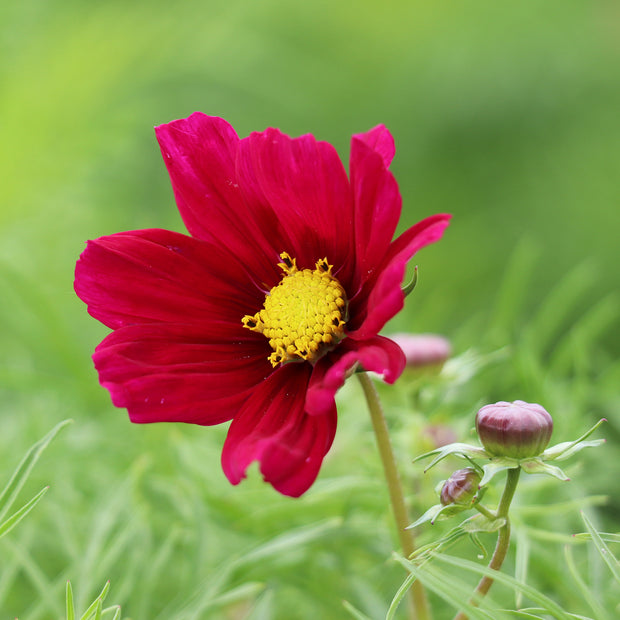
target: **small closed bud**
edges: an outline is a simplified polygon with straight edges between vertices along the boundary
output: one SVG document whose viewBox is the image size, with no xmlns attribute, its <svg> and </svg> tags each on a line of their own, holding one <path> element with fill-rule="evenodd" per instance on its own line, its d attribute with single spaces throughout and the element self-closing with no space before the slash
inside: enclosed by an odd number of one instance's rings
<svg viewBox="0 0 620 620">
<path fill-rule="evenodd" d="M 449 341 L 442 336 L 434 334 L 416 334 L 400 333 L 390 336 L 401 348 L 405 355 L 407 366 L 413 368 L 436 366 L 440 367 L 451 356 L 451 346 Z"/>
<path fill-rule="evenodd" d="M 458 436 L 452 428 L 447 425 L 441 424 L 431 424 L 421 430 L 420 437 L 421 442 L 431 450 L 445 446 L 455 442 L 458 440 Z"/>
<path fill-rule="evenodd" d="M 443 485 L 440 495 L 440 501 L 443 506 L 454 504 L 463 506 L 471 504 L 478 491 L 481 478 L 480 474 L 473 468 L 469 467 L 455 471 Z"/>
<path fill-rule="evenodd" d="M 495 456 L 508 457 L 519 459 L 534 457 L 542 454 L 549 442 L 553 428 L 553 422 L 549 413 L 540 405 L 517 400 L 511 403 L 502 401 L 482 407 L 476 415 L 476 429 L 481 442 L 487 452 Z"/>
</svg>

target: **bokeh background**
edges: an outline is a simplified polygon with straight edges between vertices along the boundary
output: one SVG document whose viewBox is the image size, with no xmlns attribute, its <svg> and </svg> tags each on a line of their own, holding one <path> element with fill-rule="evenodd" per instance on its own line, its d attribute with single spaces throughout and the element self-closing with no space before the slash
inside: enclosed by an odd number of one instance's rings
<svg viewBox="0 0 620 620">
<path fill-rule="evenodd" d="M 224 431 L 171 427 L 133 428 L 98 385 L 89 356 L 106 331 L 91 319 L 72 291 L 73 267 L 86 239 L 123 230 L 153 227 L 183 230 L 152 127 L 198 110 L 228 119 L 241 136 L 273 125 L 294 136 L 309 132 L 334 144 L 346 162 L 350 135 L 384 122 L 395 136 L 397 153 L 392 167 L 405 199 L 401 229 L 434 212 L 451 212 L 455 218 L 443 241 L 419 254 L 419 289 L 390 329 L 440 332 L 452 339 L 456 354 L 478 346 L 489 352 L 522 337 L 540 354 L 534 371 L 527 360 L 496 373 L 522 372 L 505 394 L 487 378 L 485 397 L 535 400 L 546 392 L 545 364 L 559 347 L 574 353 L 569 362 L 558 362 L 563 388 L 554 392 L 571 420 L 586 425 L 604 415 L 612 418 L 607 435 L 617 439 L 619 326 L 620 150 L 620 5 L 616 0 L 521 2 L 474 0 L 441 3 L 405 0 L 343 2 L 274 0 L 87 2 L 76 0 L 26 0 L 0 5 L 0 468 L 6 478 L 28 446 L 64 417 L 77 420 L 49 450 L 48 460 L 34 479 L 53 484 L 37 523 L 1 548 L 12 563 L 12 577 L 0 576 L 0 591 L 11 617 L 58 617 L 63 580 L 84 578 L 83 601 L 108 577 L 119 582 L 118 601 L 137 588 L 125 574 L 144 570 L 165 544 L 153 534 L 141 561 L 121 553 L 101 568 L 98 560 L 118 514 L 137 531 L 172 531 L 194 549 L 181 514 L 171 518 L 168 504 L 181 505 L 162 492 L 159 513 L 152 480 L 185 478 L 186 514 L 207 520 L 210 509 L 192 504 L 191 485 L 226 507 L 214 509 L 221 525 L 245 532 L 252 521 L 219 471 L 218 446 Z M 308 525 L 294 507 L 250 481 L 249 488 L 300 527 Z M 143 589 L 141 602 L 129 604 L 131 618 L 153 618 L 162 611 Z M 618 496 L 614 468 L 593 481 L 594 491 Z M 188 446 L 205 451 L 204 462 L 188 464 Z M 571 401 L 566 391 L 578 374 L 581 401 Z M 617 502 L 601 517 L 617 527 Z M 558 410 L 558 431 L 573 429 Z M 51 541 L 60 537 L 67 556 L 61 557 Z M 575 324 L 589 337 L 571 340 Z M 241 554 L 244 546 L 236 539 L 229 553 Z M 168 540 L 173 558 L 181 543 Z M 118 504 L 114 519 L 101 517 Z M 488 319 L 498 307 L 503 320 Z M 43 528 L 57 533 L 41 540 Z"/>
</svg>

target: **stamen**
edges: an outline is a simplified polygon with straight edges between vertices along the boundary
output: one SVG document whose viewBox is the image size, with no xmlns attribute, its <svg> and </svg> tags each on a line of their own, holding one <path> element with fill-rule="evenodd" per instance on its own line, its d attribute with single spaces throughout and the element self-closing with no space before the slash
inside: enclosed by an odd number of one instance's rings
<svg viewBox="0 0 620 620">
<path fill-rule="evenodd" d="M 344 329 L 347 318 L 347 301 L 345 291 L 339 282 L 332 274 L 333 266 L 324 258 L 317 261 L 315 270 L 306 269 L 299 271 L 295 259 L 285 252 L 279 255 L 283 262 L 278 263 L 284 274 L 282 280 L 266 295 L 263 309 L 254 315 L 247 315 L 241 319 L 243 326 L 266 336 L 274 352 L 268 358 L 274 367 L 281 363 L 304 360 L 314 363 L 345 337 Z"/>
</svg>

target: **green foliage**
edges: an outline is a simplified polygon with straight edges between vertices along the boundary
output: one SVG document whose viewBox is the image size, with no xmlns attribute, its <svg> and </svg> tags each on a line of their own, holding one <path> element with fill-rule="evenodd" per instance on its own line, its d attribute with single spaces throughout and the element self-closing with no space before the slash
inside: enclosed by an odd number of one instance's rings
<svg viewBox="0 0 620 620">
<path fill-rule="evenodd" d="M 96 602 L 97 583 L 110 578 L 123 608 L 130 618 L 227 618 L 235 614 L 248 618 L 325 617 L 398 617 L 402 610 L 398 604 L 409 582 L 389 605 L 403 578 L 399 565 L 387 561 L 394 544 L 390 534 L 391 522 L 369 425 L 356 384 L 346 385 L 340 397 L 340 427 L 336 443 L 316 486 L 298 502 L 277 496 L 254 473 L 240 487 L 230 487 L 219 470 L 219 451 L 225 429 L 166 426 L 132 426 L 95 393 L 98 389 L 94 381 L 80 386 L 80 401 L 96 403 L 93 410 L 79 414 L 74 403 L 72 413 L 78 420 L 47 453 L 45 469 L 31 467 L 63 423 L 29 450 L 2 496 L 14 499 L 25 483 L 25 471 L 36 488 L 51 483 L 46 501 L 0 544 L 5 567 L 0 576 L 0 609 L 31 619 L 61 616 L 62 591 L 69 578 L 79 586 L 76 609 L 87 609 Z M 539 617 L 540 611 L 522 611 L 532 603 L 548 610 L 552 600 L 565 615 L 612 617 L 617 592 L 598 566 L 612 558 L 608 545 L 617 542 L 617 534 L 579 534 L 579 510 L 587 506 L 610 532 L 619 527 L 605 495 L 594 493 L 613 480 L 618 444 L 610 440 L 604 447 L 576 455 L 567 468 L 571 482 L 529 477 L 518 491 L 512 520 L 516 549 L 510 557 L 502 584 L 476 613 L 524 617 Z M 410 496 L 413 514 L 419 515 L 437 500 L 431 488 L 461 463 L 447 457 L 425 474 L 412 458 L 429 447 L 429 430 L 439 426 L 452 428 L 459 438 L 469 441 L 475 408 L 503 393 L 507 397 L 529 397 L 528 386 L 518 371 L 526 354 L 542 369 L 545 351 L 529 352 L 515 328 L 509 354 L 497 354 L 485 343 L 450 360 L 439 375 L 407 375 L 394 387 L 380 386 L 408 489 L 420 489 Z M 609 440 L 617 426 L 610 383 L 566 375 L 564 371 L 547 370 L 541 400 L 558 421 L 555 440 L 570 440 L 601 413 L 608 417 Z M 447 617 L 469 595 L 486 560 L 479 563 L 437 566 L 435 560 L 423 565 L 418 576 L 433 592 L 437 618 Z M 473 532 L 448 523 L 419 528 L 419 551 L 450 550 L 453 559 L 471 559 L 481 552 L 475 545 L 460 543 Z M 37 418 L 6 419 L 5 448 L 37 428 Z M 45 389 L 47 413 L 64 409 L 52 390 Z M 473 531 L 480 546 L 492 544 L 494 532 Z M 598 405 L 589 416 L 575 409 L 592 398 Z M 588 540 L 604 551 L 595 557 L 583 551 Z M 470 326 L 464 326 L 454 339 L 473 338 Z M 493 316 L 489 319 L 506 335 L 513 331 Z M 599 355 L 595 339 L 588 343 L 589 355 Z M 20 397 L 36 409 L 35 393 Z M 592 482 L 591 471 L 604 472 L 603 481 Z M 100 607 L 104 618 L 121 612 Z M 568 389 L 577 403 L 561 410 L 560 404 L 570 403 Z M 570 581 L 564 575 L 564 565 L 569 565 Z"/>
<path fill-rule="evenodd" d="M 103 602 L 107 596 L 110 588 L 110 582 L 107 582 L 100 593 L 79 618 L 79 620 L 100 620 L 103 618 L 111 618 L 111 620 L 120 620 L 121 616 L 121 611 L 119 606 L 114 606 L 103 609 Z M 66 620 L 76 620 L 72 586 L 70 581 L 67 581 L 66 590 Z"/>
<path fill-rule="evenodd" d="M 70 424 L 73 420 L 66 420 L 56 425 L 47 435 L 33 445 L 27 452 L 12 475 L 6 486 L 0 495 L 0 520 L 7 514 L 42 453 L 56 436 L 60 430 Z M 36 505 L 47 491 L 49 486 L 38 492 L 30 501 L 26 502 L 23 506 L 0 522 L 0 538 L 12 530 Z M 103 610 L 102 603 L 106 596 L 109 589 L 109 581 L 100 594 L 80 618 L 80 620 L 100 620 L 106 612 L 116 611 L 112 620 L 120 620 L 120 608 L 116 607 Z M 71 585 L 68 580 L 66 588 L 66 620 L 75 620 L 73 595 Z"/>
<path fill-rule="evenodd" d="M 589 534 L 597 550 L 617 583 L 620 584 L 620 563 L 608 547 L 603 537 L 596 529 L 585 513 L 582 513 L 582 517 L 586 525 Z"/>
<path fill-rule="evenodd" d="M 27 479 L 32 469 L 43 451 L 61 429 L 72 421 L 66 420 L 57 425 L 43 438 L 31 447 L 21 461 L 3 490 L 0 494 L 0 538 L 5 535 L 15 527 L 36 505 L 47 491 L 47 487 L 42 489 L 30 500 L 8 517 L 6 516 Z"/>
</svg>

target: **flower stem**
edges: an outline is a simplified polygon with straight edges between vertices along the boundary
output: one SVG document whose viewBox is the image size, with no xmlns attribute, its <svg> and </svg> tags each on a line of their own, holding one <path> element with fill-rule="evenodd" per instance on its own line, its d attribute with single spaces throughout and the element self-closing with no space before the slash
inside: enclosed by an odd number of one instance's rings
<svg viewBox="0 0 620 620">
<path fill-rule="evenodd" d="M 357 374 L 366 398 L 389 492 L 393 515 L 395 520 L 402 552 L 405 557 L 409 557 L 415 550 L 413 531 L 405 529 L 411 522 L 408 515 L 400 479 L 383 410 L 375 387 L 367 373 L 362 372 Z M 410 604 L 410 618 L 418 620 L 430 620 L 431 615 L 425 590 L 421 582 L 415 580 L 409 592 Z"/>
<path fill-rule="evenodd" d="M 476 503 L 473 507 L 490 521 L 496 519 L 496 515 L 481 505 Z"/>
<path fill-rule="evenodd" d="M 489 564 L 489 568 L 496 570 L 500 569 L 507 554 L 510 538 L 510 523 L 508 515 L 509 510 L 518 482 L 521 470 L 519 466 L 508 471 L 506 483 L 495 518 L 505 518 L 505 524 L 499 529 L 498 538 L 493 555 Z M 486 595 L 493 583 L 493 578 L 485 575 L 479 582 L 469 603 L 476 606 L 478 600 Z M 467 620 L 468 616 L 462 611 L 455 616 L 454 620 Z"/>
</svg>

